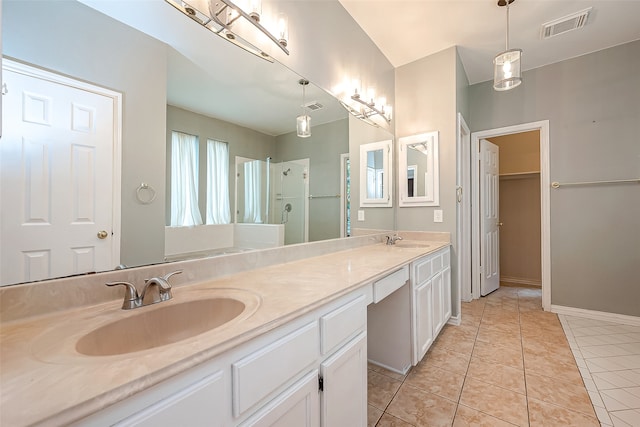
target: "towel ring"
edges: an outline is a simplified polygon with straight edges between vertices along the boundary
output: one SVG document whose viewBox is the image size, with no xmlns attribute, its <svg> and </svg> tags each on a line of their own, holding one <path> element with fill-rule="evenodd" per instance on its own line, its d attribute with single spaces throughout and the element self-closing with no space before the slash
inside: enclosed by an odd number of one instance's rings
<svg viewBox="0 0 640 427">
<path fill-rule="evenodd" d="M 136 191 L 136 196 L 140 203 L 145 204 L 150 204 L 155 200 L 156 196 L 156 190 L 151 186 L 143 182 L 139 186 Z M 147 190 L 148 193 L 150 193 L 148 197 L 143 197 L 142 194 L 142 190 Z"/>
</svg>

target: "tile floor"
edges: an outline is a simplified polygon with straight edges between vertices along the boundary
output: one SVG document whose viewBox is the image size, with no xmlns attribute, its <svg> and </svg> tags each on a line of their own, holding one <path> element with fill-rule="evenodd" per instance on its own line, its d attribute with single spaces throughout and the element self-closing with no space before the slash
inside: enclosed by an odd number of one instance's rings
<svg viewBox="0 0 640 427">
<path fill-rule="evenodd" d="M 559 315 L 564 330 L 596 412 L 602 426 L 624 427 L 629 426 L 640 426 L 640 326 L 633 326 L 563 315 Z"/>
<path fill-rule="evenodd" d="M 539 426 L 600 426 L 598 419 L 576 361 L 557 315 L 542 311 L 540 289 L 502 287 L 487 297 L 462 305 L 462 324 L 458 326 L 446 326 L 421 362 L 404 376 L 370 365 L 368 378 L 369 412 L 369 426 Z M 598 361 L 585 359 L 585 366 L 596 365 Z M 629 386 L 631 395 L 639 390 L 633 386 Z"/>
</svg>

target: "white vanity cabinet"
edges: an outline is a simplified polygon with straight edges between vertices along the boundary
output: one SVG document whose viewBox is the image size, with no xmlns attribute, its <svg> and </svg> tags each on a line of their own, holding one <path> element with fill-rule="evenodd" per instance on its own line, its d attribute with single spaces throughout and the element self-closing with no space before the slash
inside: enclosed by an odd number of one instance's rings
<svg viewBox="0 0 640 427">
<path fill-rule="evenodd" d="M 106 425 L 167 427 L 184 426 L 192 427 L 207 426 L 299 426 L 303 427 L 338 426 L 367 426 L 367 369 L 366 308 L 371 299 L 371 288 L 365 287 L 317 309 L 176 376 L 78 422 L 75 426 L 102 426 Z"/>
<path fill-rule="evenodd" d="M 451 316 L 452 311 L 451 304 L 451 288 L 450 251 L 448 246 L 413 262 L 411 268 L 412 310 L 413 364 L 417 364 L 424 356 L 439 333 Z"/>
</svg>

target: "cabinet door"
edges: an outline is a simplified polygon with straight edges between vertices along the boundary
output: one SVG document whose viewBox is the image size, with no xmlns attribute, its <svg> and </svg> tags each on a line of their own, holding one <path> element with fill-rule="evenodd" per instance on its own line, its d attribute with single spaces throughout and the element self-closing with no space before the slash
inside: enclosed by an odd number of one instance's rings
<svg viewBox="0 0 640 427">
<path fill-rule="evenodd" d="M 292 426 L 301 427 L 318 427 L 320 423 L 319 409 L 318 370 L 314 370 L 308 374 L 269 403 L 248 420 L 241 424 L 242 427 L 252 426 L 253 427 L 288 427 Z"/>
<path fill-rule="evenodd" d="M 227 392 L 224 386 L 223 374 L 220 370 L 218 373 L 211 375 L 172 395 L 115 424 L 118 427 L 128 427 L 132 426 L 141 427 L 210 426 L 224 426 L 224 418 L 220 415 L 225 413 L 225 406 L 229 400 L 225 397 Z"/>
<path fill-rule="evenodd" d="M 451 293 L 451 270 L 448 266 L 442 273 L 443 291 L 443 322 L 446 323 L 451 317 L 452 312 Z"/>
<path fill-rule="evenodd" d="M 443 281 L 442 273 L 440 272 L 433 277 L 432 282 L 433 301 L 432 311 L 433 313 L 432 317 L 433 325 L 433 334 L 435 339 L 442 328 L 444 324 L 444 317 L 443 300 L 444 298 Z"/>
<path fill-rule="evenodd" d="M 355 427 L 367 425 L 367 347 L 366 332 L 363 332 L 335 353 L 331 357 L 321 364 L 321 373 L 323 380 L 323 389 L 320 400 L 321 406 L 321 426 L 326 427 L 344 426 Z"/>
<path fill-rule="evenodd" d="M 414 366 L 423 358 L 433 341 L 434 337 L 433 333 L 432 310 L 432 281 L 429 280 L 415 290 L 414 301 L 414 346 Z"/>
</svg>

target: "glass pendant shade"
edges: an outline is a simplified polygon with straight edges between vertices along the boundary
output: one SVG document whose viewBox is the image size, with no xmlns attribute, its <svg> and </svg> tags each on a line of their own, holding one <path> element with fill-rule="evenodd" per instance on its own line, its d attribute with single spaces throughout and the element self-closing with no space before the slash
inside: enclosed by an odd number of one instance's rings
<svg viewBox="0 0 640 427">
<path fill-rule="evenodd" d="M 511 89 L 521 84 L 522 80 L 521 75 L 521 65 L 522 49 L 511 49 L 497 55 L 494 59 L 494 89 L 498 91 L 503 91 Z"/>
<path fill-rule="evenodd" d="M 493 88 L 496 90 L 507 90 L 512 89 L 522 83 L 522 76 L 520 68 L 520 65 L 522 57 L 522 49 L 511 49 L 497 55 L 493 60 Z"/>
<path fill-rule="evenodd" d="M 296 120 L 297 128 L 297 136 L 302 138 L 311 137 L 311 126 L 310 122 L 311 120 L 310 116 L 305 114 L 301 114 L 303 115 L 298 116 Z"/>
</svg>

